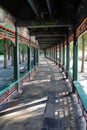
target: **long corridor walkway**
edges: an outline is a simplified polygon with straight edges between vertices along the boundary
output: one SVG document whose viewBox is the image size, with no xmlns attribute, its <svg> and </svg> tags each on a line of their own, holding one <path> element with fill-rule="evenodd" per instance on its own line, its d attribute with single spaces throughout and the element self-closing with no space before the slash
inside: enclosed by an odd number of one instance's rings
<svg viewBox="0 0 87 130">
<path fill-rule="evenodd" d="M 40 57 L 40 63 L 38 71 L 36 73 L 30 81 L 26 81 L 24 84 L 23 91 L 23 93 L 21 94 L 13 100 L 9 101 L 7 108 L 0 112 L 0 130 L 78 130 L 77 122 L 76 124 L 76 119 L 73 107 L 72 101 L 69 95 L 68 88 L 66 82 L 63 78 L 61 73 L 57 66 L 52 62 L 42 57 Z"/>
</svg>

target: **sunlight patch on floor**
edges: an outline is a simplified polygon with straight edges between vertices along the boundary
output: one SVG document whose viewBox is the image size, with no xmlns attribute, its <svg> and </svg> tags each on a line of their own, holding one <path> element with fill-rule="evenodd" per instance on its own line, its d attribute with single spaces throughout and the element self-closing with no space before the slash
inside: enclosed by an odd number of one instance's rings
<svg viewBox="0 0 87 130">
<path fill-rule="evenodd" d="M 10 113 L 7 115 L 5 115 L 5 119 L 7 116 L 7 119 L 11 119 L 12 122 L 18 121 L 19 122 L 27 119 L 33 117 L 44 114 L 44 110 L 46 105 L 46 103 L 38 105 L 31 107 L 30 107 L 26 109 L 26 108 L 22 110 L 20 110 L 16 112 Z"/>
<path fill-rule="evenodd" d="M 45 97 L 38 99 L 31 102 L 26 103 L 22 103 L 16 106 L 9 108 L 5 110 L 1 111 L 1 114 L 3 112 L 7 112 L 12 110 L 20 108 L 20 110 L 23 106 L 27 107 L 25 106 L 32 105 L 38 103 L 39 104 L 41 102 L 48 100 L 48 97 Z"/>
<path fill-rule="evenodd" d="M 47 97 L 43 97 L 43 98 L 36 100 L 33 101 L 28 103 L 22 104 L 19 105 L 5 110 L 2 112 L 7 112 L 7 114 L 6 114 L 1 117 L 3 123 L 3 119 L 5 121 L 10 120 L 9 124 L 15 122 L 20 122 L 26 120 L 30 118 L 33 118 L 40 115 L 44 114 L 44 111 L 46 106 L 46 102 L 48 98 Z M 30 105 L 32 106 L 27 106 Z"/>
<path fill-rule="evenodd" d="M 50 79 L 43 79 L 45 80 L 40 80 L 27 82 L 24 84 L 26 85 L 36 84 L 34 85 L 47 82 L 50 82 Z"/>
</svg>

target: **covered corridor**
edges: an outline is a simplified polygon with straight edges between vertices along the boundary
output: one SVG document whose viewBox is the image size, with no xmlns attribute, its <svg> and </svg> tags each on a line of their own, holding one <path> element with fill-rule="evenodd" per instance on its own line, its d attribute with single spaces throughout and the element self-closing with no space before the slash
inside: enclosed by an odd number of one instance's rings
<svg viewBox="0 0 87 130">
<path fill-rule="evenodd" d="M 78 115 L 76 113 L 75 109 L 75 105 L 71 96 L 70 97 L 70 92 L 68 84 L 66 80 L 64 80 L 63 75 L 60 69 L 52 62 L 42 57 L 40 57 L 40 62 L 38 70 L 37 70 L 36 74 L 34 74 L 31 80 L 24 83 L 23 89 L 23 93 L 12 100 L 9 100 L 6 106 L 7 106 L 7 108 L 1 111 L 0 114 L 0 130 L 8 130 L 12 129 L 17 130 L 79 130 L 79 127 L 81 122 Z M 84 126 L 84 122 L 82 125 L 82 130 L 83 130 Z"/>
<path fill-rule="evenodd" d="M 0 0 L 0 130 L 10 130 L 8 129 L 19 130 L 55 130 L 86 130 L 87 124 L 87 0 L 66 0 L 68 1 L 60 0 Z"/>
</svg>

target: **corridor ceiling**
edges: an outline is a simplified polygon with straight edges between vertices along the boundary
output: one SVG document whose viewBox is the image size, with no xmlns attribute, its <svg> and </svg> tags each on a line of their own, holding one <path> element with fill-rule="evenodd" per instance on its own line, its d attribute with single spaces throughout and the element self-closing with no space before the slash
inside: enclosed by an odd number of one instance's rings
<svg viewBox="0 0 87 130">
<path fill-rule="evenodd" d="M 23 26 L 28 28 L 31 36 L 36 36 L 37 41 L 38 40 L 41 49 L 44 49 L 55 44 L 59 44 L 61 42 L 71 33 L 72 33 L 73 29 L 74 28 L 80 24 L 83 19 L 87 16 L 87 0 L 0 0 L 0 5 L 3 7 L 15 17 L 18 24 L 18 26 Z"/>
</svg>

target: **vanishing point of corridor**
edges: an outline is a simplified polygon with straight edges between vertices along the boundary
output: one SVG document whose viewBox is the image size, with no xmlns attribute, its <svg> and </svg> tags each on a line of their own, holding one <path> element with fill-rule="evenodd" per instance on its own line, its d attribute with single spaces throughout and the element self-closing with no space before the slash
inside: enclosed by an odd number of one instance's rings
<svg viewBox="0 0 87 130">
<path fill-rule="evenodd" d="M 58 67 L 52 62 L 42 57 L 40 57 L 40 62 L 39 67 L 35 75 L 34 74 L 30 81 L 25 82 L 23 87 L 23 93 L 16 97 L 15 99 L 8 101 L 7 106 L 4 110 L 0 112 L 0 130 L 78 130 L 78 125 L 77 123 L 71 98 L 69 94 L 68 87 L 66 82 L 63 78 L 62 74 Z"/>
</svg>

